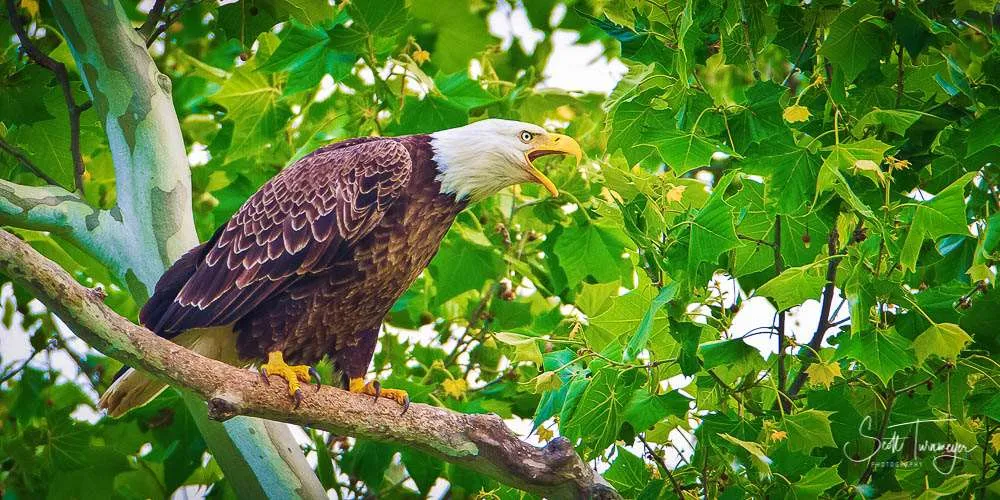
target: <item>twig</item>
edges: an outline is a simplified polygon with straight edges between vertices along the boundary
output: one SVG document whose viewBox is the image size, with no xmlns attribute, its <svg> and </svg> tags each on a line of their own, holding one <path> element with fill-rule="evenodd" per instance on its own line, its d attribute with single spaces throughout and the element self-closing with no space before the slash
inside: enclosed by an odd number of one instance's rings
<svg viewBox="0 0 1000 500">
<path fill-rule="evenodd" d="M 683 489 L 672 473 L 672 472 L 660 455 L 654 451 L 645 439 L 643 434 L 638 434 L 638 438 L 651 458 L 655 460 L 660 467 L 665 473 L 670 481 L 678 498 L 684 498 Z"/>
<path fill-rule="evenodd" d="M 809 32 L 805 36 L 796 59 L 782 83 L 781 85 L 784 86 L 788 84 L 788 82 L 795 73 L 798 67 L 811 39 L 810 35 L 811 35 L 815 26 L 815 20 L 812 27 L 811 25 Z"/>
<path fill-rule="evenodd" d="M 149 11 L 147 18 L 141 26 L 137 29 L 147 41 L 147 48 L 150 44 L 150 39 L 156 39 L 152 35 L 164 11 L 166 0 L 155 0 L 155 1 L 152 7 Z"/>
<path fill-rule="evenodd" d="M 823 291 L 820 315 L 817 328 L 808 344 L 810 350 L 804 354 L 806 359 L 787 393 L 789 397 L 794 397 L 802 388 L 807 378 L 806 368 L 812 363 L 812 359 L 820 349 L 827 330 L 831 328 L 830 317 L 832 306 L 837 270 L 842 258 L 838 253 L 838 247 L 839 233 L 835 227 L 830 233 L 828 240 L 828 253 L 831 257 L 828 263 L 826 278 L 826 284 Z"/>
<path fill-rule="evenodd" d="M 756 81 L 760 81 L 761 77 L 759 69 L 757 68 L 756 55 L 751 42 L 749 28 L 749 22 L 747 17 L 745 0 L 739 2 L 740 17 L 740 21 L 742 28 L 745 43 L 746 43 L 753 75 Z"/>
<path fill-rule="evenodd" d="M 16 375 L 25 369 L 32 360 L 39 354 L 45 350 L 36 350 L 32 352 L 30 356 L 19 364 L 16 368 L 12 368 L 9 372 L 5 373 L 0 379 L 0 384 L 2 384 Z"/>
<path fill-rule="evenodd" d="M 73 91 L 65 65 L 56 61 L 38 49 L 29 38 L 26 31 L 14 0 L 6 0 L 6 8 L 10 23 L 29 59 L 52 72 L 60 84 L 69 114 L 70 136 L 70 148 L 74 166 L 75 189 L 78 194 L 83 194 L 83 177 L 85 169 L 80 148 L 80 114 L 91 106 L 91 101 L 78 106 L 73 95 Z"/>
<path fill-rule="evenodd" d="M 35 175 L 47 183 L 53 185 L 62 187 L 55 179 L 48 175 L 34 164 L 27 156 L 26 154 L 4 140 L 5 139 L 0 138 L 0 148 L 18 160 L 21 164 Z"/>
<path fill-rule="evenodd" d="M 195 0 L 188 0 L 181 6 L 176 8 L 167 14 L 164 21 L 153 29 L 146 39 L 146 44 L 147 48 L 153 44 L 157 38 L 173 25 L 180 17 L 184 10 L 192 6 L 195 2 Z"/>
<path fill-rule="evenodd" d="M 892 409 L 896 396 L 894 392 L 890 391 L 885 397 L 885 409 L 882 421 L 878 432 L 875 438 L 875 443 L 881 443 L 889 423 Z M 873 467 L 879 450 L 875 450 L 869 459 L 864 472 L 860 477 L 858 481 L 859 485 L 867 483 L 873 472 Z M 854 493 L 851 494 L 853 499 Z"/>
<path fill-rule="evenodd" d="M 786 317 L 785 310 L 778 311 L 778 358 L 777 362 L 778 368 L 778 388 L 779 394 L 784 394 L 787 381 L 786 361 L 785 356 L 786 341 L 785 337 L 786 331 Z M 774 259 L 776 275 L 780 275 L 784 270 L 784 264 L 781 252 L 781 216 L 776 214 L 775 218 L 774 231 L 773 255 Z"/>
<path fill-rule="evenodd" d="M 899 108 L 904 92 L 904 68 L 903 64 L 904 50 L 902 45 L 900 42 L 897 52 L 897 89 L 895 107 Z"/>
</svg>

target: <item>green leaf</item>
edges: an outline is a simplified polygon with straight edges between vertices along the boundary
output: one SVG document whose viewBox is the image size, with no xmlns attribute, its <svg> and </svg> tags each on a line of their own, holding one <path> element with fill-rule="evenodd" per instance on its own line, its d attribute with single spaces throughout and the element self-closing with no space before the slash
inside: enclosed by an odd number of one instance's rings
<svg viewBox="0 0 1000 500">
<path fill-rule="evenodd" d="M 406 97 L 404 109 L 405 110 L 398 124 L 391 128 L 392 133 L 398 135 L 426 133 L 430 133 L 440 130 L 461 126 L 468 123 L 468 111 L 455 103 L 434 95 L 428 95 L 421 99 L 410 96 Z"/>
<path fill-rule="evenodd" d="M 939 358 L 954 361 L 958 355 L 972 339 L 961 327 L 952 323 L 940 323 L 931 326 L 917 337 L 913 342 L 913 347 L 918 361 L 922 363 L 931 355 L 935 355 Z"/>
<path fill-rule="evenodd" d="M 609 118 L 610 129 L 607 150 L 608 154 L 621 150 L 629 164 L 636 164 L 653 154 L 656 148 L 644 142 L 651 132 L 651 128 L 656 129 L 651 123 L 667 122 L 666 118 L 671 114 L 667 111 L 656 109 L 647 101 L 660 92 L 658 88 L 619 103 L 614 109 Z M 618 85 L 624 85 L 624 81 Z"/>
<path fill-rule="evenodd" d="M 759 471 L 763 476 L 771 476 L 771 466 L 772 461 L 765 453 L 763 448 L 759 443 L 745 441 L 738 439 L 726 433 L 722 433 L 718 436 L 729 442 L 740 447 L 750 454 L 751 460 Z"/>
<path fill-rule="evenodd" d="M 650 472 L 647 468 L 643 459 L 633 454 L 621 446 L 616 446 L 616 457 L 613 463 L 602 476 L 622 495 L 634 495 L 643 489 L 650 479 Z"/>
<path fill-rule="evenodd" d="M 567 227 L 559 236 L 554 246 L 554 250 L 561 266 L 566 274 L 567 282 L 574 283 L 582 282 L 587 276 L 593 276 L 598 282 L 606 282 L 616 280 L 620 275 L 619 266 L 622 261 L 621 256 L 623 248 L 619 241 L 605 229 L 593 224 Z"/>
<path fill-rule="evenodd" d="M 473 244 L 453 233 L 447 237 L 429 266 L 430 274 L 433 279 L 437 293 L 433 298 L 436 304 L 441 304 L 458 295 L 469 290 L 481 290 L 487 281 L 501 278 L 504 270 L 503 261 L 494 248 Z"/>
<path fill-rule="evenodd" d="M 413 0 L 412 5 L 413 13 L 416 17 L 431 22 L 437 29 L 437 38 L 433 46 L 429 48 L 431 52 L 431 61 L 445 72 L 466 71 L 470 61 L 495 41 L 487 27 L 485 19 L 472 11 L 472 4 L 461 0 Z"/>
<path fill-rule="evenodd" d="M 236 70 L 211 99 L 227 109 L 226 119 L 231 120 L 235 125 L 232 138 L 233 144 L 240 145 L 230 149 L 227 155 L 228 160 L 260 155 L 284 136 L 283 130 L 286 122 L 291 115 L 286 105 L 281 101 L 282 91 L 275 76 L 269 76 L 257 69 L 254 64 L 246 64 Z"/>
<path fill-rule="evenodd" d="M 997 133 L 1000 128 L 1000 111 L 995 110 L 991 110 L 984 113 L 975 120 L 969 127 L 969 133 L 966 145 L 967 149 L 966 154 L 969 158 L 991 149 L 995 151 L 1000 145 L 1000 134 Z"/>
<path fill-rule="evenodd" d="M 927 114 L 911 110 L 895 109 L 888 110 L 880 109 L 876 109 L 867 113 L 856 123 L 852 129 L 852 134 L 856 137 L 863 137 L 865 133 L 868 129 L 876 126 L 880 126 L 884 127 L 886 131 L 902 136 L 923 116 Z"/>
<path fill-rule="evenodd" d="M 275 0 L 276 10 L 282 13 L 286 13 L 296 20 L 308 25 L 316 25 L 333 16 L 336 11 L 335 7 L 325 0 Z"/>
<path fill-rule="evenodd" d="M 833 438 L 829 418 L 832 412 L 828 412 L 810 409 L 791 415 L 787 415 L 779 422 L 779 426 L 788 434 L 785 442 L 791 452 L 800 452 L 808 455 L 816 447 L 836 447 L 836 443 Z"/>
<path fill-rule="evenodd" d="M 655 139 L 644 143 L 656 147 L 665 163 L 679 176 L 693 169 L 708 165 L 713 154 L 718 151 L 727 152 L 728 149 L 709 137 L 700 134 L 697 130 L 685 131 L 674 129 L 661 130 L 654 135 Z"/>
<path fill-rule="evenodd" d="M 515 363 L 525 361 L 533 363 L 540 367 L 543 365 L 543 358 L 537 343 L 538 339 L 519 334 L 508 332 L 496 332 L 494 335 L 497 341 L 514 347 L 515 351 L 513 361 Z"/>
<path fill-rule="evenodd" d="M 603 351 L 608 344 L 622 336 L 636 332 L 654 297 L 655 290 L 648 282 L 624 295 L 616 296 L 611 299 L 611 305 L 603 312 L 589 319 L 590 325 L 584 332 L 590 347 L 598 351 Z M 669 332 L 669 323 L 663 311 L 655 314 L 650 338 L 657 338 Z"/>
<path fill-rule="evenodd" d="M 935 239 L 948 234 L 969 235 L 964 194 L 965 185 L 976 176 L 977 172 L 968 172 L 936 195 L 932 200 L 918 204 L 911 224 L 901 251 L 900 262 L 906 269 L 915 270 L 920 248 L 926 238 Z"/>
<path fill-rule="evenodd" d="M 716 263 L 721 254 L 739 246 L 740 242 L 735 231 L 733 209 L 723 198 L 725 192 L 733 177 L 730 175 L 719 181 L 717 185 L 713 187 L 713 193 L 703 208 L 699 211 L 690 224 L 690 241 L 688 251 L 688 270 L 692 275 L 699 264 L 703 262 Z"/>
<path fill-rule="evenodd" d="M 908 341 L 891 330 L 886 332 L 878 330 L 867 334 L 840 335 L 841 340 L 837 348 L 837 358 L 846 357 L 859 361 L 865 368 L 873 373 L 881 380 L 883 384 L 887 385 L 895 373 L 914 365 L 916 361 Z"/>
<path fill-rule="evenodd" d="M 819 52 L 828 57 L 837 67 L 842 68 L 849 82 L 853 80 L 871 64 L 875 63 L 888 50 L 888 38 L 884 30 L 867 19 L 871 16 L 881 17 L 880 5 L 870 0 L 862 0 L 842 11 L 830 26 L 828 35 Z"/>
<path fill-rule="evenodd" d="M 444 464 L 441 460 L 429 456 L 420 452 L 407 447 L 402 449 L 401 454 L 401 461 L 416 484 L 420 492 L 426 495 L 434 485 L 437 479 L 441 475 L 444 470 Z"/>
<path fill-rule="evenodd" d="M 566 436 L 572 439 L 581 439 L 584 446 L 591 451 L 586 455 L 590 458 L 598 455 L 615 440 L 619 429 L 624 420 L 623 416 L 625 408 L 632 397 L 632 393 L 641 382 L 641 371 L 633 369 L 622 370 L 614 367 L 603 367 L 596 372 L 584 391 L 570 420 L 560 423 L 560 430 Z"/>
<path fill-rule="evenodd" d="M 815 299 L 819 297 L 821 289 L 827 281 L 820 266 L 812 265 L 789 268 L 757 289 L 757 295 L 770 297 L 776 301 L 779 310 L 784 310 L 802 303 L 809 299 Z"/>
<path fill-rule="evenodd" d="M 332 460 L 329 447 L 326 442 L 323 435 L 314 431 L 310 431 L 313 435 L 313 443 L 317 456 L 317 460 L 316 473 L 323 487 L 329 489 L 337 486 L 337 482 L 334 473 Z"/>
<path fill-rule="evenodd" d="M 859 168 L 858 161 L 865 161 L 872 162 L 876 167 L 882 163 L 884 154 L 891 146 L 870 137 L 857 142 L 847 143 L 843 142 L 825 149 L 831 152 L 824 162 L 823 169 L 830 168 L 843 172 L 858 173 L 869 178 L 879 187 L 884 186 L 885 178 L 880 170 L 871 171 Z M 817 190 L 823 192 L 826 188 L 818 183 Z"/>
<path fill-rule="evenodd" d="M 957 15 L 962 16 L 970 11 L 987 14 L 992 14 L 996 7 L 996 2 L 993 0 L 956 0 L 954 4 L 954 10 Z"/>
<path fill-rule="evenodd" d="M 592 318 L 608 310 L 612 305 L 614 298 L 618 297 L 621 286 L 619 280 L 609 282 L 592 284 L 590 283 L 582 283 L 581 290 L 576 296 L 575 303 L 578 308 L 587 315 Z"/>
<path fill-rule="evenodd" d="M 667 303 L 672 300 L 679 286 L 679 282 L 675 281 L 663 287 L 653 300 L 643 317 L 635 333 L 629 341 L 625 349 L 623 357 L 624 361 L 631 361 L 645 348 L 648 341 L 656 313 Z"/>
<path fill-rule="evenodd" d="M 757 350 L 740 339 L 728 339 L 704 343 L 698 346 L 704 360 L 704 369 L 709 370 L 719 366 L 732 364 L 746 360 L 755 356 L 760 356 Z"/>
<path fill-rule="evenodd" d="M 448 75 L 441 75 L 434 79 L 435 85 L 448 101 L 461 108 L 468 109 L 476 108 L 488 105 L 498 101 L 498 97 L 486 91 L 479 82 L 469 78 L 466 72 L 459 72 Z"/>
<path fill-rule="evenodd" d="M 820 498 L 825 491 L 844 482 L 838 474 L 837 467 L 833 466 L 829 467 L 814 467 L 792 484 L 793 494 L 786 495 L 786 499 L 813 498 Z"/>
<path fill-rule="evenodd" d="M 746 168 L 749 173 L 766 176 L 769 182 L 765 183 L 765 198 L 769 206 L 774 206 L 779 214 L 799 214 L 806 205 L 813 199 L 821 162 L 819 156 L 807 149 L 795 144 L 789 139 L 770 141 L 755 148 L 747 155 Z"/>
<path fill-rule="evenodd" d="M 624 420 L 632 425 L 633 429 L 637 432 L 642 432 L 648 429 L 669 415 L 683 418 L 689 410 L 691 400 L 676 390 L 659 395 L 654 395 L 645 389 L 641 388 L 635 391 L 624 412 Z"/>
<path fill-rule="evenodd" d="M 763 81 L 758 83 L 746 90 L 746 101 L 741 104 L 744 108 L 729 120 L 733 135 L 733 148 L 739 151 L 745 151 L 751 144 L 758 144 L 781 133 L 786 127 L 782 119 L 782 109 L 779 103 L 779 98 L 785 93 L 786 88 L 770 81 Z"/>
<path fill-rule="evenodd" d="M 368 55 L 371 51 L 377 57 L 391 50 L 396 44 L 396 37 L 407 23 L 407 13 L 404 0 L 356 0 L 347 4 L 347 10 L 353 22 L 349 28 L 338 27 L 330 33 L 333 44 L 337 49 Z"/>
</svg>

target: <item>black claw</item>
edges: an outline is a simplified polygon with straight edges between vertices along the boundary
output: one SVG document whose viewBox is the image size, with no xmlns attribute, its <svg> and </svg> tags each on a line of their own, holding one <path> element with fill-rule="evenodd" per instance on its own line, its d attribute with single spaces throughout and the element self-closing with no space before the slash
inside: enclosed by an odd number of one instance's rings
<svg viewBox="0 0 1000 500">
<path fill-rule="evenodd" d="M 296 390 L 293 396 L 295 403 L 294 409 L 298 410 L 303 399 L 303 395 L 301 389 L 296 389 Z"/>
<path fill-rule="evenodd" d="M 266 385 L 270 385 L 270 383 L 268 377 L 269 376 L 267 371 L 265 367 L 261 366 L 259 369 L 260 375 L 262 380 Z"/>
<path fill-rule="evenodd" d="M 381 385 L 379 381 L 375 380 L 371 383 L 375 391 L 374 400 L 376 404 L 381 394 Z"/>
<path fill-rule="evenodd" d="M 316 391 L 318 392 L 320 389 L 322 384 L 321 379 L 319 373 L 314 367 L 310 367 L 309 370 L 309 374 L 316 379 Z"/>
<path fill-rule="evenodd" d="M 404 399 L 402 413 L 399 415 L 401 416 L 405 415 L 409 408 L 411 403 L 410 399 L 407 395 Z"/>
</svg>

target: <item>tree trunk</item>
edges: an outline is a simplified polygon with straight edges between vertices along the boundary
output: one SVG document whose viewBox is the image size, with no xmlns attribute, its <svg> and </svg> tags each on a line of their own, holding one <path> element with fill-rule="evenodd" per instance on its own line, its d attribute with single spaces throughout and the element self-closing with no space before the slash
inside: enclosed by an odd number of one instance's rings
<svg viewBox="0 0 1000 500">
<path fill-rule="evenodd" d="M 71 222 L 77 224 L 66 229 L 69 239 L 101 261 L 130 290 L 138 304 L 147 300 L 162 272 L 185 251 L 198 243 L 192 216 L 190 172 L 180 126 L 172 103 L 170 78 L 159 72 L 119 3 L 98 1 L 70 2 L 51 0 L 51 5 L 106 132 L 115 164 L 117 201 L 113 210 L 97 211 L 80 200 L 65 196 L 55 214 L 45 221 L 21 221 L 4 216 L 23 208 L 24 219 L 32 212 L 22 206 L 12 206 L 10 193 L 34 194 L 36 205 L 48 205 L 36 199 L 53 194 L 46 191 L 35 192 L 7 183 L 0 186 L 0 195 L 8 199 L 0 204 L 0 216 L 5 222 L 30 228 L 46 221 L 56 229 Z M 204 401 L 189 393 L 184 399 L 218 463 L 241 498 L 327 498 L 324 490 L 285 423 L 242 417 L 221 424 L 208 419 Z"/>
</svg>

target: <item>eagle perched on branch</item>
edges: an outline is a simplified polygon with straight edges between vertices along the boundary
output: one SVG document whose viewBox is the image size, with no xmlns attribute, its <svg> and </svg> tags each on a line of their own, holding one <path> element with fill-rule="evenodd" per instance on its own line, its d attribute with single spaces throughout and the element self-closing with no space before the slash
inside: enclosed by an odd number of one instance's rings
<svg viewBox="0 0 1000 500">
<path fill-rule="evenodd" d="M 391 398 L 406 408 L 410 402 L 404 390 L 382 389 L 377 381 L 364 382 L 384 316 L 431 260 L 453 220 L 469 204 L 517 183 L 540 182 L 554 197 L 559 194 L 552 182 L 531 164 L 538 156 L 568 154 L 581 158 L 580 146 L 571 138 L 528 123 L 491 119 L 426 135 L 355 138 L 321 147 L 282 171 L 246 201 L 239 211 L 206 242 L 190 250 L 166 271 L 139 315 L 142 324 L 156 333 L 204 355 L 236 365 L 258 364 L 265 381 L 272 375 L 284 378 L 297 407 L 303 398 L 300 382 L 308 383 L 316 373 L 310 366 L 328 354 L 350 391 Z M 99 402 L 114 417 L 147 403 L 167 386 L 134 369 L 125 369 Z"/>
</svg>

